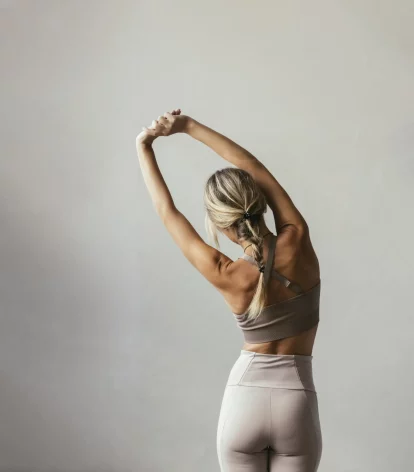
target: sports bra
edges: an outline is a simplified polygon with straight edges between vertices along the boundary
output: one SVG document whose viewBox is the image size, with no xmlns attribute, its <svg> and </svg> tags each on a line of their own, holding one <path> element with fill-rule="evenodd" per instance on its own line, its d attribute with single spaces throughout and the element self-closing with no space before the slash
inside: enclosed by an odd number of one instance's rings
<svg viewBox="0 0 414 472">
<path fill-rule="evenodd" d="M 264 281 L 266 287 L 270 276 L 275 277 L 287 287 L 291 288 L 297 295 L 289 299 L 265 306 L 262 310 L 261 314 L 254 320 L 247 320 L 247 313 L 241 314 L 233 313 L 239 327 L 243 332 L 244 338 L 246 343 L 263 343 L 297 335 L 304 331 L 310 329 L 319 323 L 319 308 L 321 281 L 310 289 L 304 292 L 299 285 L 291 281 L 278 272 L 272 267 L 277 236 L 273 235 L 269 248 L 268 256 L 264 270 Z M 252 256 L 244 254 L 242 258 L 255 265 L 258 265 Z"/>
</svg>

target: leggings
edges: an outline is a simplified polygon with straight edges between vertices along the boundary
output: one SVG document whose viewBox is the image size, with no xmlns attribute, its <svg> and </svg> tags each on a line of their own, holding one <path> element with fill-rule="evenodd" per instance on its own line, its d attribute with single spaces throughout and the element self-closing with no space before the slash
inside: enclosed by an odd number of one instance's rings
<svg viewBox="0 0 414 472">
<path fill-rule="evenodd" d="M 217 430 L 217 452 L 221 472 L 315 472 L 318 468 L 322 452 L 322 440 L 317 395 L 313 381 L 312 362 L 313 356 L 291 354 L 279 355 L 264 354 L 241 350 L 240 355 L 233 366 L 227 381 L 221 405 Z"/>
</svg>

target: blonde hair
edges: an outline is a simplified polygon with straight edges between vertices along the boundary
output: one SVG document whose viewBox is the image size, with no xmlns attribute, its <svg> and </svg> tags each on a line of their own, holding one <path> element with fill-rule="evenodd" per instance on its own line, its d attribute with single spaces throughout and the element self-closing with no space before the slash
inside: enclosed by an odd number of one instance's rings
<svg viewBox="0 0 414 472">
<path fill-rule="evenodd" d="M 251 243 L 253 257 L 260 267 L 264 264 L 263 257 L 263 237 L 259 235 L 260 222 L 267 210 L 267 201 L 261 189 L 249 173 L 239 168 L 227 167 L 217 171 L 209 177 L 205 185 L 204 196 L 204 205 L 206 210 L 205 223 L 208 236 L 216 248 L 220 247 L 217 235 L 217 229 L 225 229 L 234 228 L 238 239 Z M 265 302 L 264 272 L 260 272 L 258 284 L 252 300 L 247 310 L 247 319 L 255 319 L 260 315 Z M 244 216 L 245 212 L 249 212 L 251 216 L 245 220 Z"/>
</svg>

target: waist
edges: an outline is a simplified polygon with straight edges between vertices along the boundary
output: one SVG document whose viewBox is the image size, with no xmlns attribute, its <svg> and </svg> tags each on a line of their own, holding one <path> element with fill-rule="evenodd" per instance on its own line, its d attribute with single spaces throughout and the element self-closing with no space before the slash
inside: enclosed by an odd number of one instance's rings
<svg viewBox="0 0 414 472">
<path fill-rule="evenodd" d="M 227 382 L 227 386 L 237 385 L 244 386 L 295 389 L 316 391 L 313 379 L 313 355 L 285 354 L 265 354 L 248 351 L 242 349 L 238 358 L 231 369 Z"/>
</svg>

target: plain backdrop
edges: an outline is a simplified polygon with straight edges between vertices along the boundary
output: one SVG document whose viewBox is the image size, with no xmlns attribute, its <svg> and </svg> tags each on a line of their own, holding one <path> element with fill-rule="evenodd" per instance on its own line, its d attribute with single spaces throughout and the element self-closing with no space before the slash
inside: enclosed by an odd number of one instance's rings
<svg viewBox="0 0 414 472">
<path fill-rule="evenodd" d="M 135 136 L 161 114 L 175 107 L 236 141 L 258 157 L 278 179 L 307 220 L 322 271 L 321 320 L 314 350 L 314 378 L 318 393 L 323 442 L 320 472 L 371 472 L 406 471 L 414 469 L 413 356 L 413 244 L 414 6 L 409 0 L 221 1 L 1 0 L 0 5 L 1 96 L 0 241 L 0 472 L 219 472 L 215 441 L 219 410 L 227 376 L 242 347 L 242 335 L 220 293 L 187 261 L 155 212 L 140 170 L 135 147 Z M 157 160 L 176 204 L 206 241 L 202 189 L 210 173 L 230 164 L 202 144 L 183 134 L 155 141 Z M 236 260 L 242 249 L 221 237 L 221 250 Z M 265 221 L 275 231 L 270 207 Z"/>
</svg>

